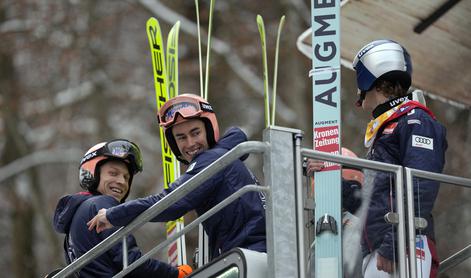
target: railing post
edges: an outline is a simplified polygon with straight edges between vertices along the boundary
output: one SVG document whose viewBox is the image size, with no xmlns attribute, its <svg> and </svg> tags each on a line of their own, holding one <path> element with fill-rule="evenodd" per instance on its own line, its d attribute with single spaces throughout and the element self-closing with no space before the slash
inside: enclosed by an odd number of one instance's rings
<svg viewBox="0 0 471 278">
<path fill-rule="evenodd" d="M 263 137 L 264 141 L 270 143 L 270 150 L 264 154 L 264 162 L 263 169 L 265 178 L 265 182 L 270 188 L 270 193 L 267 197 L 267 215 L 266 219 L 268 267 L 269 276 L 274 278 L 297 277 L 302 277 L 304 267 L 299 265 L 299 251 L 297 239 L 296 203 L 295 186 L 295 149 L 294 136 L 303 133 L 298 130 L 276 127 L 272 126 L 264 130 Z"/>
<path fill-rule="evenodd" d="M 127 268 L 128 266 L 128 251 L 127 240 L 127 236 L 123 236 L 122 241 L 122 249 L 123 255 L 122 253 L 123 259 L 123 269 Z"/>
<path fill-rule="evenodd" d="M 397 224 L 398 238 L 398 259 L 399 273 L 399 277 L 404 278 L 410 277 L 407 271 L 406 244 L 405 219 L 405 211 L 404 200 L 405 202 L 404 194 L 404 190 L 403 167 L 399 167 L 395 172 L 396 202 L 397 212 L 399 219 L 399 223 Z M 415 253 L 415 243 L 413 247 Z"/>
<path fill-rule="evenodd" d="M 417 278 L 416 257 L 416 243 L 415 220 L 414 194 L 413 181 L 413 177 L 411 172 L 409 168 L 405 167 L 404 169 L 405 173 L 406 187 L 407 209 L 407 231 L 408 229 L 407 240 L 408 244 L 407 244 L 409 252 L 408 251 L 409 263 L 409 273 L 411 278 Z"/>
<path fill-rule="evenodd" d="M 303 177 L 303 173 L 301 152 L 301 148 L 302 134 L 294 134 L 295 152 L 294 162 L 295 172 L 295 185 L 296 199 L 297 231 L 297 236 L 299 259 L 299 264 L 300 278 L 305 278 L 307 268 L 306 259 L 305 236 L 304 209 L 304 202 L 303 185 L 302 181 Z"/>
</svg>

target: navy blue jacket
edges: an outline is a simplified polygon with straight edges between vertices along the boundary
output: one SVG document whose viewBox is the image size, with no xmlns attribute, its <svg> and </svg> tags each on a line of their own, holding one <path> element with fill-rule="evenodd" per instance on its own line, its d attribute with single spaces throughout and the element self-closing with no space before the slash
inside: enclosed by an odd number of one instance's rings
<svg viewBox="0 0 471 278">
<path fill-rule="evenodd" d="M 209 239 L 210 254 L 212 258 L 235 247 L 240 247 L 262 252 L 266 252 L 265 211 L 265 196 L 257 192 L 248 192 L 202 223 Z M 256 178 L 240 160 L 236 160 L 163 212 L 151 221 L 162 222 L 178 219 L 190 210 L 196 210 L 197 214 L 201 215 L 245 185 L 258 184 Z M 215 146 L 196 156 L 190 164 L 187 171 L 167 188 L 159 194 L 130 201 L 107 210 L 107 219 L 115 226 L 123 226 L 131 222 L 134 218 L 157 202 L 237 145 L 247 140 L 246 136 L 239 128 L 230 128 Z"/>
<path fill-rule="evenodd" d="M 416 108 L 407 113 L 402 115 L 397 120 L 386 124 L 383 128 L 379 130 L 375 141 L 368 152 L 368 159 L 432 172 L 441 173 L 445 162 L 445 152 L 447 148 L 446 133 L 445 128 L 423 109 Z M 392 173 L 371 171 L 366 176 L 365 180 L 373 179 L 373 185 L 362 243 L 363 256 L 378 248 L 379 254 L 388 259 L 393 261 L 393 241 L 397 246 L 397 240 L 393 237 L 398 231 L 392 229 L 392 225 L 385 222 L 384 216 L 387 212 L 396 211 L 395 202 L 394 176 Z M 422 233 L 434 241 L 434 230 L 431 212 L 439 190 L 439 182 L 422 179 L 414 179 L 415 214 L 427 220 L 428 226 Z M 390 188 L 392 193 L 390 198 Z"/>
<path fill-rule="evenodd" d="M 116 228 L 109 229 L 97 235 L 95 230 L 89 231 L 86 223 L 96 215 L 99 209 L 104 208 L 109 208 L 120 204 L 114 197 L 102 195 L 94 196 L 86 192 L 82 192 L 77 194 L 64 196 L 60 199 L 55 211 L 54 220 L 54 228 L 58 233 L 68 234 L 69 238 L 69 249 L 65 255 L 67 260 L 67 256 L 73 260 L 79 257 L 95 246 L 118 229 Z M 89 264 L 80 270 L 80 277 L 110 277 L 122 270 L 122 244 L 121 241 Z M 125 277 L 159 277 L 174 278 L 178 277 L 178 271 L 177 269 L 157 260 L 148 260 Z M 128 255 L 128 259 L 129 265 L 141 257 L 141 253 L 138 248 L 134 237 L 130 235 L 127 237 Z"/>
</svg>

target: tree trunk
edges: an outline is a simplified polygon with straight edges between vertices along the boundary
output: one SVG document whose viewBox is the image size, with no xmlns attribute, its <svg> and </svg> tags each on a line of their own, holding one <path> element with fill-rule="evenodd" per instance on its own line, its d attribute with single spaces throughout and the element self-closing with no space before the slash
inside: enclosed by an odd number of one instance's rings
<svg viewBox="0 0 471 278">
<path fill-rule="evenodd" d="M 11 247 L 13 251 L 12 266 L 14 277 L 36 277 L 36 264 L 33 249 L 34 242 L 33 229 L 33 220 L 34 210 L 30 198 L 26 198 L 18 194 L 19 186 L 13 180 L 9 180 L 11 190 L 12 210 L 11 217 L 13 225 L 11 233 L 12 237 Z M 0 86 L 3 98 L 2 117 L 4 122 L 5 132 L 5 144 L 4 151 L 1 155 L 0 164 L 5 165 L 23 155 L 27 152 L 26 145 L 24 139 L 20 134 L 17 128 L 19 126 L 18 113 L 18 97 L 17 83 L 15 77 L 12 57 L 7 48 L 0 48 Z"/>
</svg>

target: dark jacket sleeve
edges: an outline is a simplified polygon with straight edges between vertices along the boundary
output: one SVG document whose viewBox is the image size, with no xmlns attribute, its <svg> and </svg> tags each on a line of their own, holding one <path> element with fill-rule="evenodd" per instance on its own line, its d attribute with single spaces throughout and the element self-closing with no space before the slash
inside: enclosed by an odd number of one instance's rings
<svg viewBox="0 0 471 278">
<path fill-rule="evenodd" d="M 413 113 L 410 113 L 399 121 L 398 126 L 395 130 L 399 139 L 400 163 L 402 166 L 432 172 L 441 173 L 443 169 L 445 161 L 445 153 L 447 146 L 445 129 L 429 115 L 420 109 L 415 109 Z M 439 190 L 439 182 L 423 179 L 417 179 L 415 178 L 413 182 L 414 192 L 414 199 L 415 215 L 425 218 L 429 221 L 429 230 L 425 233 L 433 236 L 433 229 L 431 221 L 431 212 Z M 379 252 L 382 256 L 392 260 L 393 256 L 392 252 L 393 248 L 393 235 L 391 229 L 385 236 L 383 242 L 380 247 Z"/>
<path fill-rule="evenodd" d="M 133 219 L 172 192 L 185 182 L 201 171 L 228 151 L 237 145 L 247 140 L 246 135 L 239 128 L 231 127 L 218 142 L 216 146 L 198 155 L 190 164 L 185 174 L 184 174 L 159 194 L 130 201 L 107 210 L 107 219 L 115 226 L 124 226 L 130 223 Z M 207 204 L 211 203 L 208 196 L 213 195 L 217 185 L 221 183 L 224 178 L 222 170 L 204 182 L 200 186 L 172 205 L 150 221 L 157 222 L 164 222 L 177 219 L 189 211 L 200 208 L 203 210 L 208 209 Z"/>
<path fill-rule="evenodd" d="M 218 157 L 212 150 L 203 153 L 196 158 L 189 166 L 189 170 L 178 179 L 170 185 L 168 189 L 164 189 L 161 193 L 143 198 L 133 200 L 107 210 L 107 219 L 115 226 L 124 226 L 128 224 L 140 214 L 165 197 L 202 170 L 211 163 Z M 164 222 L 177 219 L 184 215 L 187 212 L 202 206 L 207 202 L 206 198 L 213 192 L 215 185 L 219 183 L 222 179 L 222 173 L 219 173 L 207 180 L 197 188 L 175 203 L 151 220 L 154 222 Z"/>
<path fill-rule="evenodd" d="M 127 275 L 126 277 L 153 277 L 176 278 L 178 277 L 178 270 L 174 267 L 154 259 L 149 259 L 142 264 Z M 108 253 L 112 259 L 114 267 L 117 272 L 121 270 L 123 266 L 123 249 L 122 240 L 111 248 Z M 142 255 L 137 245 L 135 238 L 131 235 L 128 235 L 126 241 L 127 241 L 128 255 L 128 262 L 129 266 L 133 262 L 139 259 Z M 96 204 L 96 212 L 102 208 L 109 208 L 110 204 L 106 203 L 106 199 L 102 198 L 97 198 L 98 202 Z M 99 235 L 102 241 L 118 230 L 118 228 L 114 228 L 103 231 Z"/>
</svg>

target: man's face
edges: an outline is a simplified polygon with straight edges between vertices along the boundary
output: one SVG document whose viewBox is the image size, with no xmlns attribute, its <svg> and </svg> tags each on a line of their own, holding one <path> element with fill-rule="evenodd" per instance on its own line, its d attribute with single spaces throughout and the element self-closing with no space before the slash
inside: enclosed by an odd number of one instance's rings
<svg viewBox="0 0 471 278">
<path fill-rule="evenodd" d="M 374 86 L 372 89 L 366 92 L 365 97 L 362 103 L 362 109 L 368 112 L 373 111 L 374 108 L 378 105 L 376 97 L 377 91 L 377 90 Z"/>
<path fill-rule="evenodd" d="M 128 168 L 124 162 L 118 161 L 109 161 L 104 163 L 101 167 L 100 172 L 100 181 L 97 189 L 101 194 L 111 196 L 115 198 L 116 200 L 121 201 L 129 190 L 129 184 L 130 174 Z"/>
<path fill-rule="evenodd" d="M 208 149 L 209 147 L 207 140 L 206 131 L 205 126 L 203 121 L 198 119 L 192 119 L 176 125 L 172 127 L 172 133 L 175 139 L 178 148 L 181 153 L 184 160 L 191 162 L 196 155 Z"/>
</svg>

